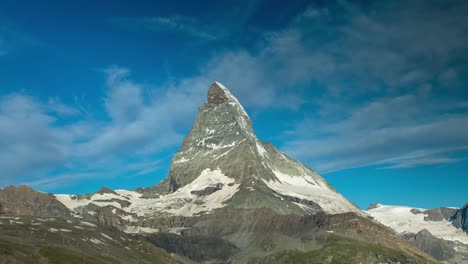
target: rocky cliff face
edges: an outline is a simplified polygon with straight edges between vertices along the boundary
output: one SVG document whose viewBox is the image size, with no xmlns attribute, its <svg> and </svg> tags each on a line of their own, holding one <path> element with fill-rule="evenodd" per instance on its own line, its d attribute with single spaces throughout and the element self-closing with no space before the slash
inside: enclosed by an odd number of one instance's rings
<svg viewBox="0 0 468 264">
<path fill-rule="evenodd" d="M 424 229 L 416 234 L 404 234 L 404 238 L 413 243 L 426 252 L 434 257 L 439 260 L 447 260 L 453 258 L 455 254 L 455 250 L 449 241 L 444 241 L 446 240 L 435 238 L 428 230 Z"/>
<path fill-rule="evenodd" d="M 465 204 L 465 206 L 461 208 L 457 211 L 455 213 L 451 218 L 452 224 L 458 228 L 462 229 L 463 231 L 468 233 L 468 204 Z"/>
</svg>

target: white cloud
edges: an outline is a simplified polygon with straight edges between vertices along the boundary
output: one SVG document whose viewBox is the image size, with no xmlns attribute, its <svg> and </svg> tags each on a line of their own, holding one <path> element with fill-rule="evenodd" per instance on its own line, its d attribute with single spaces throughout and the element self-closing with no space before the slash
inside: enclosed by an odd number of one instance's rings
<svg viewBox="0 0 468 264">
<path fill-rule="evenodd" d="M 103 108 L 109 118 L 99 120 L 85 112 L 64 104 L 55 98 L 50 98 L 43 102 L 24 94 L 12 94 L 0 98 L 0 164 L 2 170 L 1 184 L 27 182 L 32 185 L 50 188 L 75 182 L 83 179 L 95 177 L 108 178 L 133 175 L 146 175 L 160 168 L 157 160 L 151 160 L 157 154 L 181 143 L 183 135 L 179 133 L 181 126 L 184 130 L 192 124 L 198 108 L 203 102 L 208 86 L 198 86 L 196 91 L 192 84 L 185 83 L 184 87 L 149 88 L 131 80 L 127 69 L 111 66 L 106 72 L 107 95 L 103 100 Z M 59 121 L 70 116 L 74 116 L 65 123 Z"/>
</svg>

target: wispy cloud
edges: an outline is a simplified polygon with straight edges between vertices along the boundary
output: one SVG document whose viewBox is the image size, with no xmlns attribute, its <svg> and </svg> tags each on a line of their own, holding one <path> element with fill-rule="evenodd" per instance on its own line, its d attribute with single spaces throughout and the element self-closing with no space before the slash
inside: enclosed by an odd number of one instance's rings
<svg viewBox="0 0 468 264">
<path fill-rule="evenodd" d="M 322 172 L 334 171 L 343 169 L 373 165 L 380 165 L 387 168 L 394 168 L 413 167 L 441 163 L 448 163 L 460 161 L 460 159 L 451 157 L 454 153 L 468 150 L 468 137 L 465 132 L 468 127 L 468 113 L 451 113 L 434 105 L 425 105 L 415 96 L 406 96 L 389 99 L 383 99 L 352 110 L 347 118 L 334 121 L 327 119 L 308 119 L 303 121 L 292 131 L 287 136 L 293 140 L 288 140 L 284 147 L 285 151 L 305 161 L 318 170 Z"/>
<path fill-rule="evenodd" d="M 193 17 L 178 15 L 172 16 L 161 16 L 139 17 L 125 17 L 113 18 L 111 22 L 118 25 L 126 27 L 130 29 L 154 32 L 177 32 L 203 40 L 215 40 L 225 38 L 228 33 L 223 28 L 215 25 L 211 25 L 206 22 L 203 22 Z"/>
<path fill-rule="evenodd" d="M 0 20 L 0 56 L 9 54 L 9 53 L 17 51 L 27 47 L 36 47 L 44 45 L 41 41 L 34 37 L 30 34 L 17 29 L 11 26 L 4 24 Z"/>
<path fill-rule="evenodd" d="M 208 86 L 195 86 L 191 85 L 160 87 L 148 87 L 131 80 L 129 69 L 113 66 L 103 71 L 107 87 L 106 94 L 102 101 L 107 119 L 96 119 L 90 112 L 79 110 L 81 108 L 66 105 L 56 98 L 50 98 L 44 101 L 24 94 L 13 94 L 0 97 L 0 165 L 2 172 L 0 184 L 28 182 L 33 185 L 48 188 L 69 184 L 95 176 L 103 178 L 126 177 L 150 174 L 160 169 L 159 161 L 154 156 L 180 143 L 183 135 L 179 133 L 181 127 L 185 129 L 190 126 L 196 114 L 198 106 L 202 104 Z M 74 119 L 66 119 L 72 115 Z M 65 118 L 68 122 L 60 122 Z"/>
</svg>

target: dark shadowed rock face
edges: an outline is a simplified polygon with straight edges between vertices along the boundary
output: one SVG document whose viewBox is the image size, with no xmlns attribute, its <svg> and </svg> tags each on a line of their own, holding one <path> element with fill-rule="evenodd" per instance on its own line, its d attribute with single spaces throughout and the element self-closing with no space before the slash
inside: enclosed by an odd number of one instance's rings
<svg viewBox="0 0 468 264">
<path fill-rule="evenodd" d="M 465 206 L 460 209 L 454 214 L 450 220 L 452 221 L 452 224 L 458 228 L 460 228 L 466 232 L 468 232 L 468 202 Z"/>
<path fill-rule="evenodd" d="M 424 251 L 432 256 L 438 260 L 446 260 L 450 259 L 454 257 L 455 251 L 448 241 L 436 238 L 430 232 L 424 229 L 416 234 L 405 234 L 404 237 L 409 241 L 417 246 Z"/>
<path fill-rule="evenodd" d="M 224 91 L 216 81 L 215 83 L 213 83 L 208 92 L 208 103 L 218 105 L 227 102 L 229 99 Z"/>
<path fill-rule="evenodd" d="M 0 214 L 15 216 L 27 216 L 50 217 L 70 217 L 70 211 L 63 204 L 56 200 L 53 195 L 39 192 L 32 189 L 24 185 L 22 185 L 18 187 L 10 186 L 0 190 Z"/>
</svg>

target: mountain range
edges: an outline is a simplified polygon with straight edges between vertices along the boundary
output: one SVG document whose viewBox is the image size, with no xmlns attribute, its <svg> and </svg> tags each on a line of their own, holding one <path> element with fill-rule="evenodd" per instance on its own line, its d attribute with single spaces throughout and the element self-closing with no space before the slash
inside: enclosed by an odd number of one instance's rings
<svg viewBox="0 0 468 264">
<path fill-rule="evenodd" d="M 8 187 L 0 190 L 0 258 L 5 263 L 440 263 L 468 263 L 468 204 L 461 208 L 439 208 L 430 210 L 398 206 L 372 205 L 364 212 L 340 194 L 318 173 L 283 153 L 270 143 L 259 140 L 253 130 L 251 120 L 241 104 L 222 83 L 214 82 L 208 90 L 207 102 L 200 108 L 195 123 L 171 161 L 169 175 L 155 186 L 133 190 L 111 190 L 104 187 L 95 193 L 79 195 L 41 193 L 26 186 Z"/>
</svg>

